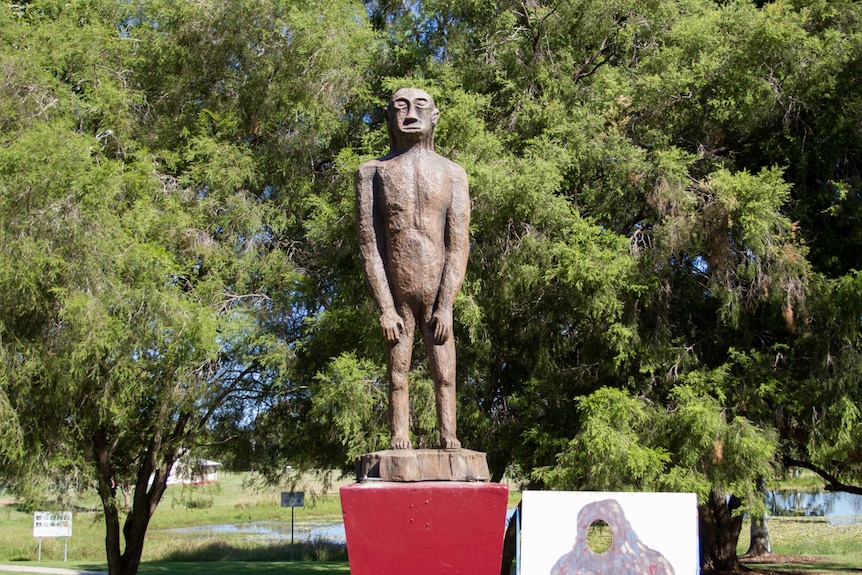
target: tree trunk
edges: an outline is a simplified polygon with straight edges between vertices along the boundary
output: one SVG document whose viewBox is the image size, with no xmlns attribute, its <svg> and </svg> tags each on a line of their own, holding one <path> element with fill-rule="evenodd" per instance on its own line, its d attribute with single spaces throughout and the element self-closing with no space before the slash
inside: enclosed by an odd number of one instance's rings
<svg viewBox="0 0 862 575">
<path fill-rule="evenodd" d="M 765 514 L 762 518 L 752 517 L 750 531 L 750 546 L 745 555 L 751 557 L 757 557 L 770 554 L 772 553 L 769 537 L 767 517 Z"/>
<path fill-rule="evenodd" d="M 105 541 L 106 555 L 109 573 L 113 575 L 121 572 L 119 512 L 116 505 L 115 492 L 112 488 L 112 471 L 110 461 L 110 447 L 107 440 L 107 432 L 103 429 L 99 429 L 93 435 L 93 456 L 96 464 L 97 474 L 97 490 L 103 507 L 106 530 Z"/>
<path fill-rule="evenodd" d="M 151 448 L 144 456 L 139 467 L 130 509 L 128 510 L 121 534 L 119 514 L 116 496 L 116 487 L 112 484 L 113 472 L 110 462 L 110 448 L 105 430 L 101 429 L 94 434 L 93 443 L 93 453 L 98 473 L 98 490 L 105 515 L 106 534 L 105 545 L 109 575 L 136 575 L 140 564 L 148 525 L 166 489 L 169 470 L 176 458 L 176 449 L 157 467 L 156 462 L 155 448 Z M 125 547 L 121 554 L 121 536 L 125 543 Z"/>
<path fill-rule="evenodd" d="M 139 469 L 131 508 L 123 526 L 123 535 L 125 542 L 125 548 L 122 554 L 120 564 L 120 570 L 116 573 L 109 571 L 109 575 L 136 575 L 138 570 L 144 547 L 145 537 L 149 522 L 157 507 L 167 487 L 167 480 L 170 469 L 177 456 L 176 450 L 157 466 L 156 461 L 156 454 L 158 450 L 153 446 L 144 457 Z"/>
<path fill-rule="evenodd" d="M 741 506 L 742 500 L 733 495 L 727 496 L 719 489 L 713 489 L 704 505 L 699 505 L 700 548 L 702 569 L 717 572 L 742 572 L 744 568 L 737 557 L 736 548 L 744 517 L 740 514 L 734 516 L 733 512 Z"/>
<path fill-rule="evenodd" d="M 149 516 L 142 522 L 134 517 L 135 513 L 134 507 L 132 511 L 127 517 L 123 530 L 125 542 L 125 549 L 121 557 L 121 570 L 116 575 L 136 575 L 139 567 L 144 545 L 144 540 L 149 521 Z M 115 575 L 113 572 L 108 575 Z"/>
<path fill-rule="evenodd" d="M 745 556 L 754 557 L 758 557 L 772 553 L 769 537 L 768 526 L 768 516 L 765 510 L 762 517 L 751 517 L 750 534 L 750 544 Z M 756 483 L 757 491 L 761 499 L 765 501 L 766 497 L 766 488 L 764 479 L 761 476 Z"/>
</svg>

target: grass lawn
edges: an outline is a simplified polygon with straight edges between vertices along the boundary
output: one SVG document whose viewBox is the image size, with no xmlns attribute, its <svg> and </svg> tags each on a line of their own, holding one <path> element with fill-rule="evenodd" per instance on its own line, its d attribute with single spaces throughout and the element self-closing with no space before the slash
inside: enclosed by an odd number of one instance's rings
<svg viewBox="0 0 862 575">
<path fill-rule="evenodd" d="M 321 542 L 303 542 L 294 549 L 295 562 L 291 561 L 290 546 L 281 542 L 265 541 L 238 534 L 177 533 L 168 529 L 203 525 L 275 521 L 290 522 L 290 509 L 280 508 L 280 488 L 253 488 L 248 484 L 249 474 L 220 473 L 219 484 L 191 487 L 174 486 L 169 488 L 150 525 L 140 574 L 211 574 L 218 575 L 279 573 L 288 575 L 349 574 L 344 547 Z M 862 572 L 862 525 L 831 525 L 821 517 L 772 517 L 769 522 L 771 542 L 779 563 L 747 563 L 756 573 L 814 575 L 843 575 Z M 72 537 L 69 541 L 68 563 L 63 563 L 63 539 L 43 539 L 42 562 L 36 562 L 38 542 L 32 536 L 32 514 L 18 510 L 11 499 L 0 500 L 0 564 L 106 571 L 104 551 L 104 526 L 97 499 L 93 495 L 76 503 Z M 328 494 L 322 494 L 320 481 L 313 481 L 293 489 L 306 491 L 306 507 L 295 509 L 296 526 L 312 521 L 341 519 L 341 510 L 336 488 Z M 743 526 L 738 553 L 744 553 L 748 545 L 748 524 Z M 520 498 L 520 492 L 512 491 L 509 505 L 514 506 Z M 800 488 L 804 482 L 799 479 L 793 487 Z M 23 572 L 1 571 L 1 575 Z"/>
<path fill-rule="evenodd" d="M 756 570 L 769 570 L 773 572 L 832 575 L 862 572 L 862 525 L 830 525 L 824 517 L 771 517 L 769 521 L 770 539 L 773 551 L 782 562 L 770 562 L 768 558 L 761 562 L 745 564 Z M 803 491 L 821 491 L 824 483 L 812 473 L 803 471 L 769 485 L 768 489 L 793 489 Z M 747 521 L 742 530 L 737 550 L 740 555 L 747 551 L 749 527 Z"/>
<path fill-rule="evenodd" d="M 745 564 L 758 571 L 767 570 L 798 573 L 832 575 L 862 572 L 862 525 L 830 525 L 826 519 L 821 517 L 771 517 L 769 521 L 770 539 L 773 551 L 781 562 L 777 563 L 766 558 L 761 562 Z M 748 523 L 743 528 L 737 550 L 740 555 L 746 552 L 748 545 Z"/>
<path fill-rule="evenodd" d="M 332 574 L 349 574 L 350 570 L 346 562 L 232 562 L 222 563 L 150 563 L 143 565 L 139 571 L 141 575 L 161 574 L 192 575 L 209 575 L 256 574 L 317 575 L 325 573 Z"/>
<path fill-rule="evenodd" d="M 186 562 L 158 562 L 142 564 L 138 572 L 141 575 L 156 575 L 160 574 L 183 575 L 242 575 L 247 574 L 262 575 L 273 574 L 294 575 L 349 574 L 349 568 L 346 562 L 246 562 L 232 561 L 227 562 L 192 563 Z M 75 563 L 49 562 L 33 563 L 27 562 L 27 567 L 50 567 L 66 569 L 76 569 L 90 571 L 106 571 L 106 565 L 99 565 Z M 33 575 L 33 572 L 15 571 L 5 571 L 0 571 L 4 575 Z"/>
<path fill-rule="evenodd" d="M 195 486 L 170 486 L 151 522 L 147 535 L 142 563 L 146 564 L 169 561 L 177 563 L 233 560 L 252 563 L 290 561 L 291 555 L 290 546 L 279 543 L 256 541 L 240 534 L 226 534 L 216 537 L 193 533 L 177 533 L 168 529 L 201 525 L 243 523 L 265 521 L 290 522 L 291 510 L 280 506 L 280 488 L 255 488 L 249 484 L 250 474 L 221 473 L 218 484 Z M 61 567 L 78 564 L 105 566 L 104 523 L 97 497 L 91 495 L 76 502 L 73 524 L 73 535 L 68 542 L 69 564 L 63 565 L 63 539 L 45 538 L 42 543 L 42 566 Z M 36 565 L 38 541 L 32 537 L 32 515 L 16 508 L 13 501 L 7 498 L 0 502 L 0 563 Z M 322 484 L 317 478 L 312 479 L 294 489 L 306 491 L 305 507 L 294 509 L 296 525 L 309 521 L 338 521 L 342 516 L 336 488 L 327 494 L 322 493 Z M 298 544 L 293 552 L 299 566 L 299 561 L 340 562 L 346 570 L 346 552 L 342 546 L 314 542 Z"/>
</svg>

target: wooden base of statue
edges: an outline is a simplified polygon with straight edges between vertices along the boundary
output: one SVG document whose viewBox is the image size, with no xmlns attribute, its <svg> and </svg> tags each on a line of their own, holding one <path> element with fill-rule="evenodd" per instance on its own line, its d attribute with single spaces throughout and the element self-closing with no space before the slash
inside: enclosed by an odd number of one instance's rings
<svg viewBox="0 0 862 575">
<path fill-rule="evenodd" d="M 434 481 L 490 481 L 490 475 L 485 453 L 462 449 L 451 450 L 435 449 L 401 449 L 380 451 L 360 456 L 355 464 L 358 481 L 377 480 L 399 482 Z"/>
<path fill-rule="evenodd" d="M 507 485 L 483 482 L 429 481 L 417 482 L 390 482 L 377 480 L 345 486 L 340 490 L 351 575 L 498 575 L 501 568 L 508 496 Z"/>
</svg>

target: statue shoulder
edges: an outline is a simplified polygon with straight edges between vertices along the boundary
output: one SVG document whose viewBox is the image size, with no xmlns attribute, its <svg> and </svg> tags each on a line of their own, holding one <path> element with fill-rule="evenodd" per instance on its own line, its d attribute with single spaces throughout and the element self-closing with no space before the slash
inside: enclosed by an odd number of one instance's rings
<svg viewBox="0 0 862 575">
<path fill-rule="evenodd" d="M 361 164 L 358 168 L 356 172 L 356 176 L 357 180 L 362 180 L 368 178 L 373 178 L 380 166 L 380 161 L 377 159 L 373 159 L 365 162 Z"/>
<path fill-rule="evenodd" d="M 467 179 L 467 175 L 466 171 L 463 167 L 456 163 L 450 160 L 453 167 L 453 172 L 457 177 L 466 181 Z"/>
<path fill-rule="evenodd" d="M 463 167 L 451 160 L 447 158 L 443 158 L 453 179 L 466 185 L 468 181 L 468 177 L 466 171 Z"/>
<path fill-rule="evenodd" d="M 435 152 L 436 162 L 452 175 L 452 176 L 466 180 L 467 177 L 466 172 L 463 167 L 446 157 Z"/>
</svg>

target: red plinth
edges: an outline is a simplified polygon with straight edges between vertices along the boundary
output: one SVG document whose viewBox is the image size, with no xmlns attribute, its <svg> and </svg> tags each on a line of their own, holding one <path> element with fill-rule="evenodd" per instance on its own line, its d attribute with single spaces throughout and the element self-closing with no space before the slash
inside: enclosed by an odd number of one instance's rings
<svg viewBox="0 0 862 575">
<path fill-rule="evenodd" d="M 508 494 L 508 486 L 492 483 L 427 482 L 406 483 L 374 482 L 344 486 L 340 491 L 346 533 L 351 575 L 496 575 L 500 574 Z"/>
</svg>

